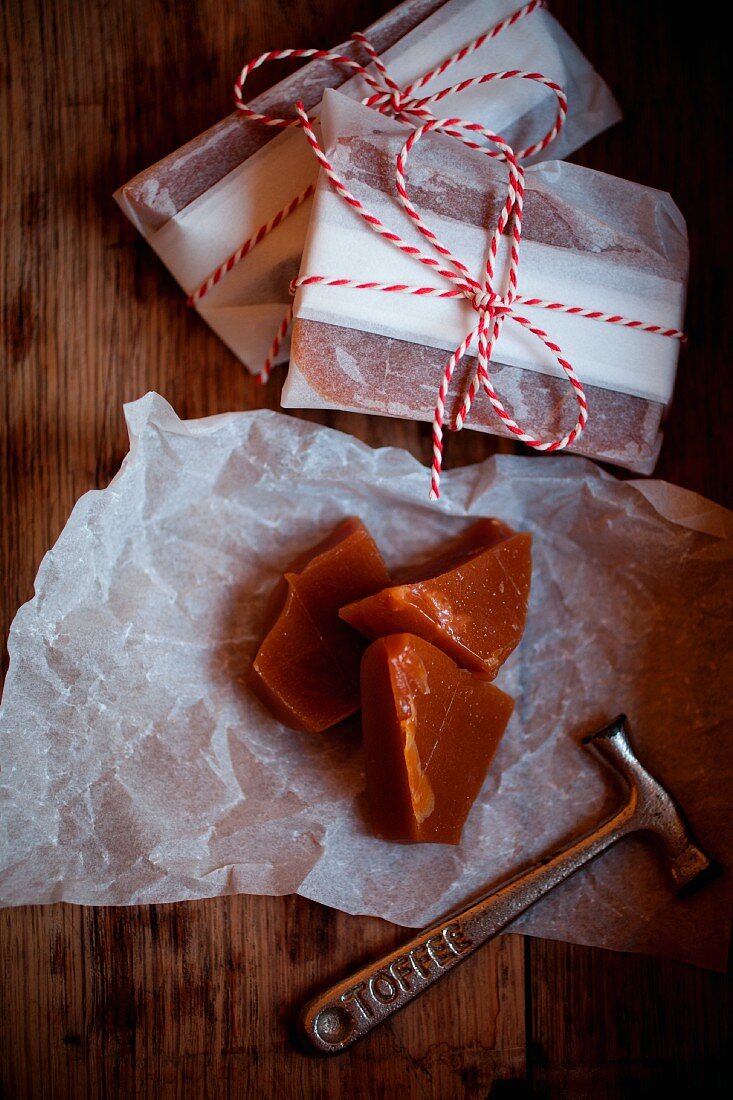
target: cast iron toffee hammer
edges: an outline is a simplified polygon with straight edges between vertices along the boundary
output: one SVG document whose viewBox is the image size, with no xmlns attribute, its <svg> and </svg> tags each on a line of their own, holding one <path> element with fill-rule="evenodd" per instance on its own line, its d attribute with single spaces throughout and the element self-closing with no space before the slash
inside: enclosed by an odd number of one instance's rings
<svg viewBox="0 0 733 1100">
<path fill-rule="evenodd" d="M 682 814 L 666 790 L 643 768 L 633 752 L 627 736 L 623 714 L 606 727 L 583 741 L 606 763 L 612 767 L 628 789 L 628 800 L 619 812 L 567 848 L 508 881 L 471 906 L 424 931 L 403 946 L 336 985 L 307 1004 L 300 1017 L 301 1032 L 309 1046 L 321 1053 L 339 1053 L 408 1003 L 509 924 L 537 900 L 620 839 L 633 832 L 649 833 L 659 842 L 677 891 L 690 887 L 712 870 L 713 864 L 697 846 Z"/>
</svg>

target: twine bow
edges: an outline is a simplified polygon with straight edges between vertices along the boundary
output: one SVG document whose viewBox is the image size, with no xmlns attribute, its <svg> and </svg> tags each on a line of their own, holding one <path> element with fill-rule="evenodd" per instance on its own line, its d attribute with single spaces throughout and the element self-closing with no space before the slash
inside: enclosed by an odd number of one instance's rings
<svg viewBox="0 0 733 1100">
<path fill-rule="evenodd" d="M 455 369 L 475 341 L 478 348 L 477 365 L 452 428 L 459 431 L 465 422 L 478 389 L 481 384 L 505 427 L 522 441 L 539 450 L 555 451 L 568 446 L 581 435 L 587 420 L 587 403 L 583 389 L 572 367 L 545 332 L 514 311 L 514 302 L 518 300 L 517 273 L 519 264 L 524 194 L 524 170 L 518 162 L 527 152 L 516 154 L 503 138 L 482 125 L 457 118 L 428 120 L 410 134 L 395 161 L 395 188 L 406 213 L 440 258 L 431 257 L 387 228 L 345 186 L 322 151 L 302 102 L 296 107 L 310 145 L 335 190 L 375 232 L 453 284 L 450 290 L 394 284 L 367 284 L 348 279 L 334 279 L 310 275 L 297 278 L 291 288 L 317 284 L 440 297 L 464 297 L 478 314 L 478 320 L 447 361 L 438 391 L 433 418 L 432 443 L 431 499 L 438 499 L 442 463 L 445 404 Z M 508 166 L 507 195 L 492 234 L 482 281 L 473 277 L 468 268 L 425 223 L 409 197 L 405 176 L 408 156 L 421 137 L 434 130 L 456 137 L 488 156 L 499 156 Z M 504 322 L 508 317 L 526 328 L 550 349 L 571 385 L 579 409 L 575 427 L 560 439 L 543 441 L 524 431 L 505 409 L 490 380 L 489 364 Z M 558 102 L 558 113 L 550 133 L 554 136 L 562 126 L 567 106 L 563 90 L 540 74 L 513 72 L 485 74 L 476 81 L 483 84 L 493 80 L 522 79 L 540 83 L 554 92 Z M 511 223 L 510 258 L 506 289 L 501 295 L 494 288 L 495 264 L 501 237 Z M 469 140 L 468 134 L 478 134 L 490 143 L 488 147 Z M 437 94 L 442 97 L 463 88 L 459 85 Z"/>
<path fill-rule="evenodd" d="M 390 76 L 381 58 L 364 34 L 356 31 L 350 39 L 366 53 L 375 69 L 371 71 L 354 58 L 327 50 L 311 49 L 288 49 L 266 52 L 248 62 L 240 72 L 234 87 L 235 106 L 244 117 L 278 129 L 302 125 L 300 116 L 288 118 L 270 116 L 255 110 L 244 101 L 243 90 L 249 75 L 264 64 L 275 60 L 296 59 L 325 60 L 345 67 L 360 75 L 372 92 L 360 102 L 378 111 L 415 126 L 417 119 L 426 121 L 434 118 L 428 107 L 450 93 L 476 85 L 480 79 L 466 80 L 457 86 L 427 97 L 416 97 L 414 93 L 531 13 L 546 6 L 546 0 L 531 0 L 493 27 L 467 44 L 403 88 Z M 193 291 L 188 300 L 188 305 L 195 306 L 267 236 L 314 194 L 315 186 L 312 182 L 238 247 Z M 275 335 L 267 356 L 257 377 L 262 384 L 268 380 L 275 360 L 292 321 L 292 307 L 289 307 Z M 543 149 L 555 137 L 556 130 L 523 153 L 528 156 Z"/>
</svg>

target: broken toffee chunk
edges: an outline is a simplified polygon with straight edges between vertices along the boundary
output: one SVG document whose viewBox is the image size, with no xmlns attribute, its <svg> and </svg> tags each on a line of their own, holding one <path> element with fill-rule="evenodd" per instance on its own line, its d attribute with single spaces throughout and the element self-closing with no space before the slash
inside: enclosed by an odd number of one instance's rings
<svg viewBox="0 0 733 1100">
<path fill-rule="evenodd" d="M 299 557 L 275 588 L 268 611 L 268 631 L 250 668 L 249 683 L 253 690 L 283 724 L 302 731 L 320 732 L 359 710 L 359 664 L 366 643 L 356 630 L 339 618 L 339 608 L 346 602 L 372 594 L 390 583 L 390 578 L 376 545 L 361 521 L 351 517 L 339 524 L 331 534 L 308 553 Z"/>
<path fill-rule="evenodd" d="M 481 520 L 471 526 L 452 546 L 421 566 L 400 583 L 341 608 L 341 617 L 371 639 L 399 632 L 410 632 L 440 648 L 458 664 L 488 679 L 493 679 L 502 664 L 520 641 L 524 629 L 531 578 L 531 534 L 515 532 L 498 520 Z"/>
<path fill-rule="evenodd" d="M 366 762 L 367 791 L 372 827 L 377 835 L 391 841 L 457 844 L 470 809 L 480 789 L 512 711 L 513 700 L 490 682 L 460 668 L 438 648 L 411 634 L 400 634 L 378 639 L 365 652 L 361 667 L 362 723 Z"/>
</svg>

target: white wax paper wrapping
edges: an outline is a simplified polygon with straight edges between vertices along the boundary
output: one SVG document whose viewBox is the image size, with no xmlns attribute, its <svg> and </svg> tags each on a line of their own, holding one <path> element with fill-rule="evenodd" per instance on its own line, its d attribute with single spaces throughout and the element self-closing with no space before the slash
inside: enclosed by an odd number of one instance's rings
<svg viewBox="0 0 733 1100">
<path fill-rule="evenodd" d="M 318 177 L 318 165 L 301 131 L 285 130 L 161 226 L 146 233 L 148 241 L 188 295 L 240 245 Z M 558 140 L 534 159 L 565 156 L 621 118 L 618 106 L 601 78 L 549 12 L 539 8 L 419 90 L 422 97 L 473 76 L 504 69 L 538 70 L 564 87 L 569 96 L 569 116 Z M 286 219 L 195 306 L 210 326 L 251 371 L 259 371 L 289 301 L 288 286 L 297 273 L 311 207 L 308 201 L 295 216 Z M 381 55 L 391 76 L 403 87 L 518 9 L 518 0 L 451 0 Z M 520 147 L 536 141 L 551 127 L 556 111 L 555 96 L 535 83 L 515 81 L 484 86 L 441 101 L 440 110 L 489 125 Z M 358 100 L 372 92 L 358 75 L 341 86 L 342 93 Z M 121 189 L 116 196 L 123 209 L 143 229 Z M 275 362 L 286 362 L 289 346 L 286 339 Z"/>
<path fill-rule="evenodd" d="M 271 412 L 238 413 L 185 423 L 153 393 L 126 408 L 132 451 L 108 489 L 85 494 L 38 574 L 35 597 L 18 612 L 10 637 L 11 664 L 0 716 L 1 787 L 0 898 L 5 905 L 62 900 L 99 904 L 162 902 L 239 892 L 300 894 L 344 910 L 419 926 L 549 851 L 620 804 L 621 795 L 577 738 L 625 709 L 640 757 L 680 799 L 703 846 L 726 866 L 731 860 L 729 683 L 731 671 L 731 515 L 705 500 L 660 482 L 619 482 L 583 459 L 503 456 L 445 475 L 440 507 L 426 502 L 428 472 L 403 450 L 373 450 L 345 435 Z M 526 635 L 497 680 L 516 699 L 516 709 L 459 847 L 390 845 L 369 835 L 358 724 L 316 737 L 281 727 L 249 692 L 243 676 L 261 634 L 264 602 L 283 568 L 343 517 L 361 515 L 393 567 L 434 547 L 475 516 L 495 515 L 534 534 L 534 575 Z M 731 907 L 729 875 L 692 898 L 675 901 L 658 854 L 645 840 L 627 840 L 538 904 L 514 929 L 613 948 L 668 954 L 714 968 L 725 966 Z"/>
<path fill-rule="evenodd" d="M 588 308 L 678 329 L 682 328 L 689 257 L 685 221 L 669 194 L 572 164 L 553 160 L 528 168 L 525 178 L 525 233 L 520 244 L 519 289 L 523 295 Z M 432 134 L 421 140 L 409 157 L 406 176 L 408 190 L 423 219 L 477 280 L 482 279 L 495 223 L 480 227 L 466 222 L 467 211 L 455 210 L 455 194 L 445 197 L 447 186 L 463 185 L 478 211 L 492 193 L 503 203 L 506 196 L 506 167 L 450 138 Z M 667 404 L 672 398 L 680 341 L 522 304 L 517 311 L 551 334 L 584 383 Z M 394 161 L 411 129 L 353 102 L 335 90 L 325 92 L 322 123 L 325 154 L 348 189 L 393 232 L 431 258 L 441 258 L 412 223 L 399 200 L 394 183 Z M 476 310 L 463 298 L 443 299 L 334 287 L 318 283 L 300 288 L 295 300 L 295 316 L 452 351 L 477 324 Z M 322 172 L 303 256 L 301 274 L 451 289 L 454 284 L 377 233 L 338 194 Z M 495 361 L 563 377 L 554 354 L 522 325 L 505 322 L 494 353 Z M 506 290 L 510 237 L 501 238 L 493 283 L 497 293 Z M 544 217 L 557 222 L 548 240 L 534 239 L 531 220 L 534 204 L 544 204 Z M 300 364 L 295 364 L 294 374 L 285 387 L 284 405 L 298 406 Z M 436 356 L 437 379 L 441 373 L 441 356 Z"/>
</svg>

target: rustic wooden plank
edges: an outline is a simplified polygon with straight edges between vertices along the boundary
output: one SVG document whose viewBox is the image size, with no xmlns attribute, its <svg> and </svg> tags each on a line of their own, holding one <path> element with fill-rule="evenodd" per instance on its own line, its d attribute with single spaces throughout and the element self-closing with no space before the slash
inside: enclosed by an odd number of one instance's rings
<svg viewBox="0 0 733 1100">
<path fill-rule="evenodd" d="M 591 1097 L 595 1100 L 633 1100 L 637 1097 L 668 1094 L 715 1098 L 725 1096 L 730 1086 L 730 1050 L 729 977 L 667 960 L 647 958 L 546 941 L 531 941 L 532 972 L 528 1010 L 532 1031 L 530 1082 L 533 1093 L 543 1096 Z"/>
<path fill-rule="evenodd" d="M 92 1097 L 105 1096 L 232 1098 L 241 1096 L 326 1097 L 345 1095 L 376 1098 L 398 1094 L 410 1100 L 429 1100 L 437 1096 L 486 1096 L 497 1080 L 523 1079 L 525 1054 L 524 1009 L 522 996 L 523 942 L 519 936 L 505 936 L 471 959 L 445 982 L 363 1044 L 337 1058 L 321 1059 L 302 1052 L 293 1029 L 297 1008 L 326 983 L 345 975 L 351 967 L 401 943 L 406 932 L 380 921 L 350 917 L 300 899 L 234 897 L 180 905 L 95 909 L 57 905 L 2 912 L 0 920 L 2 970 L 4 1083 L 9 1097 Z"/>
<path fill-rule="evenodd" d="M 36 568 L 81 492 L 107 484 L 127 450 L 121 403 L 156 388 L 185 416 L 201 416 L 234 408 L 277 407 L 277 390 L 258 387 L 183 301 L 181 292 L 110 200 L 113 188 L 230 111 L 232 78 L 243 58 L 270 46 L 297 44 L 329 45 L 390 6 L 390 2 L 278 4 L 137 5 L 130 0 L 83 5 L 58 0 L 49 4 L 13 2 L 3 8 L 1 50 L 6 73 L 2 120 L 3 170 L 0 258 L 4 353 L 1 566 L 4 632 L 17 606 L 31 595 Z M 518 936 L 494 945 L 361 1050 L 328 1062 L 305 1056 L 292 1042 L 287 1020 L 303 997 L 353 965 L 399 942 L 404 933 L 382 922 L 347 917 L 302 900 L 241 897 L 180 906 L 93 910 L 60 905 L 0 913 L 2 1020 L 0 1080 L 11 1097 L 188 1096 L 380 1096 L 486 1095 L 495 1080 L 523 1077 L 525 1056 L 524 951 Z M 373 445 L 405 445 L 426 460 L 429 450 L 427 429 L 371 418 L 311 414 L 307 417 L 355 432 Z M 486 456 L 495 444 L 484 437 L 467 435 L 455 452 L 465 462 Z M 254 91 L 274 79 L 272 73 L 255 74 Z"/>
<path fill-rule="evenodd" d="M 180 4 L 59 0 L 9 0 L 0 11 L 0 149 L 0 309 L 3 349 L 0 569 L 3 631 L 19 603 L 30 596 L 37 565 L 81 492 L 107 484 L 127 449 L 120 405 L 155 387 L 185 416 L 275 405 L 276 390 L 258 388 L 183 301 L 179 289 L 110 201 L 113 188 L 229 111 L 231 81 L 242 59 L 270 46 L 331 44 L 390 6 L 391 0 L 219 3 Z M 180 906 L 96 910 L 58 906 L 0 913 L 2 1012 L 0 1080 L 12 1097 L 185 1096 L 451 1096 L 521 1095 L 525 1068 L 524 953 L 521 939 L 512 936 L 492 945 L 361 1049 L 329 1063 L 306 1057 L 291 1045 L 287 1025 L 290 1008 L 318 984 L 400 941 L 400 931 L 378 921 L 350 918 L 299 899 L 231 898 Z M 555 11 L 621 93 L 630 120 L 580 154 L 591 164 L 673 190 L 688 202 L 694 253 L 690 330 L 695 342 L 685 359 L 660 473 L 721 500 L 730 490 L 724 454 L 733 390 L 725 372 L 731 350 L 719 322 L 725 238 L 705 167 L 720 187 L 724 141 L 716 103 L 716 74 L 687 23 L 677 28 L 665 5 L 585 5 L 575 0 L 556 0 Z M 528 1015 L 533 1031 L 532 1087 L 556 1096 L 615 1095 L 671 1078 L 675 1064 L 714 1080 L 722 1033 L 716 1015 L 722 980 L 655 960 L 634 960 L 565 945 L 533 944 Z M 428 460 L 428 427 L 344 414 L 307 414 L 375 444 L 397 444 Z M 451 462 L 473 461 L 492 452 L 494 441 L 474 432 L 451 440 Z M 693 80 L 673 80 L 690 41 Z M 698 164 L 691 153 L 693 132 L 706 157 Z M 253 92 L 267 85 L 270 72 L 253 77 Z M 676 119 L 680 132 L 659 125 L 659 115 Z"/>
<path fill-rule="evenodd" d="M 618 92 L 626 115 L 625 123 L 595 140 L 573 159 L 671 192 L 688 221 L 692 258 L 686 329 L 691 343 L 682 356 L 675 400 L 668 423 L 657 475 L 729 504 L 733 498 L 733 466 L 727 426 L 733 412 L 733 387 L 730 383 L 731 329 L 721 322 L 731 242 L 731 222 L 714 197 L 718 184 L 731 178 L 725 147 L 714 138 L 727 68 L 722 38 L 711 37 L 702 23 L 670 18 L 668 6 L 658 2 L 641 5 L 590 5 L 574 0 L 557 0 L 553 7 L 564 24 Z M 539 1095 L 617 1100 L 660 1094 L 675 1087 L 690 1095 L 712 1097 L 724 1094 L 723 1082 L 729 1079 L 729 979 L 665 960 L 643 959 L 564 944 L 531 940 L 527 1014 L 531 1021 L 530 1082 Z M 692 154 L 695 147 L 706 149 L 702 159 Z"/>
<path fill-rule="evenodd" d="M 665 429 L 665 441 L 655 475 L 703 494 L 729 507 L 733 502 L 733 467 L 728 426 L 733 415 L 733 395 L 729 367 L 733 345 L 730 327 L 723 322 L 731 301 L 730 263 L 731 223 L 728 207 L 723 208 L 715 196 L 731 182 L 727 145 L 716 138 L 724 113 L 728 67 L 723 36 L 711 35 L 704 21 L 671 18 L 669 6 L 658 0 L 632 6 L 620 2 L 598 5 L 576 0 L 554 0 L 553 11 L 617 93 L 625 116 L 624 121 L 576 153 L 571 160 L 672 193 L 687 221 L 692 256 L 685 330 L 691 338 L 681 357 L 674 402 Z"/>
</svg>

